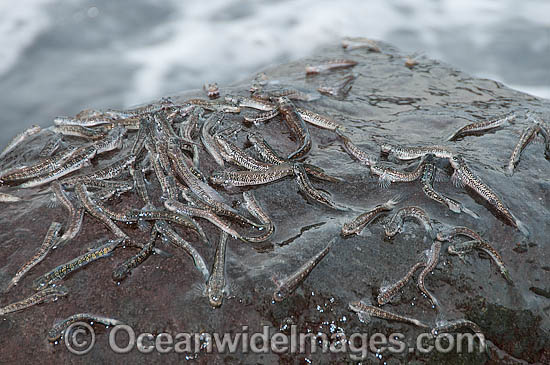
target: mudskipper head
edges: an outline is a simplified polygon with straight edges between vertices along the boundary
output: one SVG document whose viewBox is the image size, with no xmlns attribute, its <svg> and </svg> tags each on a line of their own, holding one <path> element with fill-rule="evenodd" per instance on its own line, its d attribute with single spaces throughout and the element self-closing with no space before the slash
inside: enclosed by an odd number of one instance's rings
<svg viewBox="0 0 550 365">
<path fill-rule="evenodd" d="M 172 211 L 176 211 L 177 209 L 176 204 L 175 206 L 175 201 L 172 199 L 167 199 L 164 203 L 165 208 L 168 210 Z"/>
<path fill-rule="evenodd" d="M 277 302 L 279 302 L 283 301 L 286 297 L 287 295 L 283 289 L 279 288 L 273 292 L 273 300 Z"/>
<path fill-rule="evenodd" d="M 379 305 L 384 305 L 388 303 L 391 297 L 391 295 L 388 289 L 389 289 L 389 285 L 383 285 L 381 286 L 379 294 L 377 298 L 377 301 Z"/>
<path fill-rule="evenodd" d="M 357 301 L 353 301 L 349 303 L 349 309 L 354 312 L 361 314 L 363 311 L 364 313 L 364 308 L 366 305 L 370 305 L 370 301 L 366 301 L 358 300 Z"/>
<path fill-rule="evenodd" d="M 207 96 L 210 98 L 214 98 L 212 99 L 219 97 L 219 88 L 217 83 L 208 83 L 204 85 L 203 88 L 207 93 Z"/>
<path fill-rule="evenodd" d="M 212 184 L 219 185 L 226 185 L 230 183 L 223 172 L 214 172 L 209 178 L 209 179 Z"/>
<path fill-rule="evenodd" d="M 223 302 L 223 293 L 217 290 L 213 290 L 209 287 L 207 294 L 209 301 L 210 305 L 215 308 L 217 308 L 221 306 Z"/>
<path fill-rule="evenodd" d="M 456 248 L 454 245 L 450 245 L 447 250 L 449 254 L 454 255 L 459 255 L 460 253 Z"/>
<path fill-rule="evenodd" d="M 281 110 L 287 110 L 291 108 L 292 108 L 293 105 L 289 98 L 285 96 L 281 96 L 280 98 L 279 96 L 276 100 Z"/>
<path fill-rule="evenodd" d="M 380 146 L 381 153 L 386 154 L 390 153 L 392 149 L 392 145 L 386 143 L 382 143 Z"/>
<path fill-rule="evenodd" d="M 448 241 L 452 238 L 453 234 L 451 229 L 445 229 L 447 230 L 442 230 L 437 233 L 436 238 L 438 240 L 443 242 Z"/>
<path fill-rule="evenodd" d="M 401 227 L 401 224 L 400 224 L 398 219 L 394 220 L 393 220 L 388 223 L 385 228 L 385 234 L 387 238 L 391 239 L 397 234 Z"/>
<path fill-rule="evenodd" d="M 463 163 L 463 159 L 461 156 L 457 155 L 454 155 L 449 158 L 449 161 L 451 165 L 454 169 L 458 169 L 461 165 Z"/>
<path fill-rule="evenodd" d="M 354 233 L 354 227 L 349 223 L 344 223 L 341 230 L 341 235 L 344 236 L 348 236 Z"/>
</svg>

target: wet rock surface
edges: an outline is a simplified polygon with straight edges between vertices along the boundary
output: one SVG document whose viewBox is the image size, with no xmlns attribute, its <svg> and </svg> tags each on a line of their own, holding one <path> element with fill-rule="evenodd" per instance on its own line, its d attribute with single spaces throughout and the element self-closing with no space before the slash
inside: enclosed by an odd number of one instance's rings
<svg viewBox="0 0 550 365">
<path fill-rule="evenodd" d="M 513 177 L 505 176 L 505 166 L 527 120 L 522 117 L 528 109 L 550 121 L 550 101 L 517 92 L 491 80 L 474 78 L 437 61 L 420 57 L 413 68 L 404 67 L 406 58 L 390 45 L 381 44 L 381 54 L 362 49 L 346 52 L 336 45 L 319 51 L 317 56 L 264 70 L 271 87 L 290 86 L 314 92 L 319 86 L 334 84 L 350 73 L 358 75 L 345 98 L 323 96 L 311 102 L 295 102 L 302 107 L 332 118 L 346 127 L 346 133 L 360 148 L 378 157 L 380 142 L 402 145 L 444 145 L 462 154 L 476 174 L 491 186 L 532 234 L 527 238 L 497 217 L 480 199 L 448 181 L 436 183 L 436 189 L 466 205 L 481 217 L 477 220 L 468 215 L 454 213 L 423 195 L 420 182 L 392 184 L 389 189 L 381 189 L 367 168 L 349 157 L 335 133 L 309 126 L 314 146 L 305 160 L 344 180 L 338 184 L 312 180 L 315 186 L 331 193 L 333 200 L 350 209 L 342 212 L 305 200 L 292 178 L 254 188 L 255 196 L 274 221 L 277 229 L 267 248 L 260 250 L 230 238 L 227 253 L 227 279 L 231 286 L 230 296 L 219 309 L 213 309 L 197 287 L 203 280 L 189 257 L 161 242 L 156 246 L 174 254 L 168 258 L 154 254 L 121 283 L 112 282 L 112 270 L 137 250 L 131 248 L 117 249 L 114 254 L 70 275 L 63 283 L 70 290 L 68 297 L 0 317 L 2 363 L 38 359 L 45 361 L 142 363 L 187 360 L 244 363 L 342 362 L 350 360 L 350 352 L 323 354 L 205 354 L 205 349 L 196 354 L 143 354 L 135 349 L 128 354 L 115 354 L 109 346 L 109 330 L 97 324 L 95 349 L 81 358 L 70 353 L 63 344 L 49 344 L 45 336 L 55 320 L 80 312 L 89 312 L 119 319 L 132 327 L 136 333 L 212 333 L 261 332 L 265 324 L 273 331 L 288 333 L 294 324 L 298 333 L 384 333 L 403 333 L 410 352 L 367 354 L 365 362 L 470 364 L 499 363 L 502 354 L 530 362 L 550 362 L 550 271 L 550 223 L 550 162 L 544 158 L 544 144 L 532 144 L 525 150 Z M 348 302 L 365 298 L 375 303 L 381 283 L 398 281 L 432 244 L 421 225 L 406 221 L 403 231 L 391 241 L 384 239 L 384 226 L 390 216 L 378 218 L 359 236 L 340 238 L 341 225 L 398 193 L 405 197 L 398 207 L 413 205 L 424 208 L 437 227 L 464 225 L 482 234 L 501 254 L 515 284 L 507 283 L 487 256 L 473 252 L 465 262 L 447 254 L 447 242 L 443 247 L 439 264 L 425 283 L 441 304 L 439 316 L 413 282 L 405 286 L 398 299 L 383 308 L 433 325 L 436 320 L 466 318 L 477 323 L 499 352 L 490 358 L 486 354 L 422 353 L 414 349 L 417 336 L 424 331 L 404 324 L 376 319 L 364 324 L 348 308 Z M 23 202 L 0 205 L 0 284 L 4 287 L 22 264 L 35 253 L 52 221 L 67 222 L 64 207 L 48 208 L 49 196 L 47 187 L 26 190 L 5 186 L 0 191 L 22 197 Z M 55 250 L 39 265 L 31 270 L 18 286 L 0 296 L 0 307 L 32 295 L 32 279 L 85 252 L 101 239 L 113 236 L 103 225 L 86 214 L 81 233 L 62 249 Z M 271 276 L 284 277 L 326 246 L 333 237 L 339 237 L 332 249 L 294 294 L 280 304 L 272 301 L 274 286 Z M 288 155 L 296 146 L 284 122 L 278 117 L 264 124 L 244 127 L 233 140 L 238 146 L 246 146 L 246 133 L 258 130 L 276 150 Z M 446 143 L 446 136 L 471 121 L 498 116 L 510 112 L 519 113 L 516 121 L 490 133 Z M 2 169 L 33 160 L 52 132 L 44 131 L 6 158 Z M 337 70 L 306 78 L 304 66 L 335 58 L 351 58 L 359 63 L 353 69 Z M 195 245 L 210 266 L 213 261 L 219 230 L 201 220 L 212 246 Z M 125 194 L 108 205 L 119 210 L 141 206 L 134 193 Z M 252 78 L 220 92 L 223 96 L 229 94 L 247 95 Z M 149 234 L 135 226 L 118 224 L 132 237 L 145 242 Z M 207 175 L 219 169 L 203 150 L 200 167 Z M 218 189 L 238 207 L 243 189 Z M 242 124 L 242 115 L 254 110 L 243 110 L 240 115 L 228 116 L 223 125 Z M 206 95 L 198 91 L 171 97 L 174 102 Z M 153 184 L 149 187 L 158 198 L 160 187 Z M 383 162 L 398 168 L 414 165 Z M 110 163 L 104 157 L 99 165 Z M 106 156 L 115 159 L 116 151 Z"/>
</svg>

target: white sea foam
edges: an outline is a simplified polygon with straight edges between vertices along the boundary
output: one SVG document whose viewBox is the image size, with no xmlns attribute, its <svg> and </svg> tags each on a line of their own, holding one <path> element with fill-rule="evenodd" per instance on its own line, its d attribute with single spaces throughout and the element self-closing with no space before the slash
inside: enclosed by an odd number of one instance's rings
<svg viewBox="0 0 550 365">
<path fill-rule="evenodd" d="M 48 17 L 44 16 L 43 7 L 54 0 L 24 0 L 10 1 L 0 1 L 0 76 L 9 70 L 15 64 L 26 47 L 32 44 L 37 36 L 39 36 L 44 29 L 48 27 L 50 21 Z"/>
<path fill-rule="evenodd" d="M 128 51 L 127 59 L 139 66 L 132 89 L 126 96 L 126 104 L 130 105 L 146 101 L 177 89 L 167 90 L 165 86 L 168 77 L 178 70 L 188 70 L 185 80 L 188 84 L 179 88 L 200 88 L 203 82 L 209 81 L 228 82 L 237 80 L 254 70 L 275 62 L 307 56 L 318 46 L 335 41 L 344 36 L 366 36 L 389 41 L 408 51 L 415 51 L 414 47 L 422 47 L 428 56 L 452 62 L 453 58 L 447 55 L 444 48 L 451 45 L 442 43 L 441 34 L 460 31 L 460 40 L 479 49 L 496 40 L 495 32 L 503 22 L 512 21 L 523 18 L 534 24 L 546 25 L 550 22 L 549 17 L 542 16 L 541 7 L 550 8 L 549 4 L 533 0 L 525 3 L 512 0 L 495 1 L 487 0 L 443 0 L 439 1 L 387 0 L 356 1 L 304 0 L 267 2 L 212 0 L 208 2 L 193 0 L 183 2 L 175 1 L 176 10 L 171 22 L 163 25 L 156 33 L 167 35 L 160 41 Z M 533 47 L 546 47 L 545 39 L 533 40 Z M 238 5 L 237 16 L 223 16 Z"/>
</svg>

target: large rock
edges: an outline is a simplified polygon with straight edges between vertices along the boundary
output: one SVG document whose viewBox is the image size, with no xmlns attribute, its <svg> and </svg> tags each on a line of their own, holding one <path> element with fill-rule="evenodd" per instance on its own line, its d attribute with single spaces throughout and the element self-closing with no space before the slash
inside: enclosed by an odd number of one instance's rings
<svg viewBox="0 0 550 365">
<path fill-rule="evenodd" d="M 425 284 L 441 303 L 440 317 L 412 282 L 406 286 L 399 300 L 383 308 L 433 324 L 438 319 L 466 318 L 479 324 L 488 340 L 494 343 L 492 364 L 505 354 L 530 362 L 550 362 L 549 312 L 550 272 L 550 227 L 548 223 L 550 198 L 550 162 L 544 159 L 544 145 L 534 143 L 527 148 L 513 177 L 506 177 L 504 167 L 527 121 L 523 112 L 530 110 L 549 120 L 550 102 L 518 92 L 492 80 L 475 78 L 438 61 L 421 57 L 412 69 L 405 66 L 405 57 L 391 46 L 382 44 L 380 54 L 361 49 L 347 52 L 338 46 L 328 47 L 309 58 L 264 70 L 274 84 L 314 91 L 320 86 L 333 84 L 351 72 L 358 75 L 348 96 L 342 100 L 325 96 L 313 102 L 296 102 L 304 107 L 342 122 L 353 141 L 367 152 L 379 155 L 378 144 L 419 145 L 445 144 L 463 155 L 475 172 L 493 188 L 531 232 L 529 239 L 494 215 L 481 200 L 446 181 L 437 184 L 437 189 L 455 198 L 480 215 L 480 219 L 452 212 L 423 195 L 420 182 L 392 184 L 388 190 L 381 189 L 366 167 L 351 159 L 333 132 L 310 127 L 314 145 L 306 160 L 345 180 L 341 183 L 312 182 L 332 194 L 333 199 L 351 210 L 338 211 L 305 201 L 291 178 L 255 189 L 255 195 L 276 223 L 272 250 L 255 251 L 250 245 L 230 239 L 227 255 L 227 276 L 233 290 L 220 309 L 212 309 L 197 287 L 203 279 L 188 257 L 166 246 L 162 247 L 175 255 L 169 259 L 155 255 L 134 271 L 131 277 L 118 285 L 110 279 L 113 268 L 136 251 L 132 249 L 119 249 L 109 258 L 95 262 L 64 280 L 71 293 L 64 299 L 0 317 L 2 363 L 39 359 L 45 363 L 67 361 L 144 363 L 181 360 L 185 355 L 144 355 L 134 349 L 130 354 L 116 355 L 109 347 L 109 331 L 95 325 L 97 335 L 95 348 L 80 360 L 63 346 L 48 344 L 45 335 L 55 320 L 81 311 L 118 318 L 133 327 L 136 333 L 182 332 L 211 333 L 260 332 L 265 324 L 273 331 L 288 331 L 291 325 L 297 325 L 297 332 L 351 333 L 403 333 L 408 346 L 413 346 L 421 330 L 403 324 L 376 319 L 364 324 L 348 308 L 348 302 L 360 299 L 374 300 L 383 281 L 398 281 L 431 244 L 421 227 L 411 221 L 393 241 L 384 240 L 383 225 L 388 217 L 375 220 L 364 234 L 347 239 L 339 238 L 328 255 L 290 298 L 279 304 L 272 301 L 274 285 L 270 278 L 290 273 L 325 246 L 334 237 L 339 237 L 342 223 L 400 193 L 404 198 L 400 206 L 415 205 L 423 208 L 440 228 L 443 224 L 467 226 L 481 233 L 501 253 L 515 284 L 508 284 L 488 257 L 472 253 L 467 263 L 447 254 L 444 244 L 440 263 Z M 0 205 L 0 281 L 4 286 L 23 263 L 34 254 L 52 220 L 66 222 L 64 207 L 49 208 L 45 189 L 20 190 L 3 186 L 0 191 L 20 195 L 24 202 Z M 93 218 L 86 216 L 81 234 L 68 245 L 53 252 L 15 288 L 0 297 L 2 306 L 31 295 L 33 278 L 77 256 L 111 233 Z M 234 354 L 206 355 L 203 351 L 185 358 L 252 363 L 293 362 L 295 358 L 302 360 L 343 362 L 350 359 L 350 354 Z M 487 363 L 487 354 L 422 354 L 417 351 L 395 354 L 385 351 L 377 359 L 393 363 Z M 497 116 L 514 111 L 520 115 L 516 122 L 486 135 L 467 137 L 456 142 L 446 142 L 447 135 L 470 121 Z M 259 130 L 274 147 L 288 154 L 295 146 L 283 121 L 276 119 L 264 125 L 243 128 L 236 139 L 242 146 L 249 129 Z M 359 62 L 356 67 L 306 78 L 305 65 L 333 58 L 350 58 Z M 32 159 L 51 133 L 45 130 L 29 145 L 19 148 L 8 160 L 9 165 Z M 223 94 L 247 95 L 252 78 L 222 91 Z M 124 195 L 113 205 L 119 210 L 139 205 L 136 196 Z M 209 264 L 213 261 L 215 247 L 197 246 Z M 216 167 L 206 154 L 201 155 L 204 172 L 211 173 Z M 204 222 L 205 229 L 214 244 L 220 232 Z M 135 237 L 147 237 L 138 227 L 121 227 Z M 197 91 L 173 97 L 174 101 L 205 95 Z M 237 189 L 227 194 L 231 200 L 242 201 Z M 243 116 L 233 116 L 224 123 L 240 123 Z M 377 361 L 372 353 L 366 359 Z"/>
</svg>

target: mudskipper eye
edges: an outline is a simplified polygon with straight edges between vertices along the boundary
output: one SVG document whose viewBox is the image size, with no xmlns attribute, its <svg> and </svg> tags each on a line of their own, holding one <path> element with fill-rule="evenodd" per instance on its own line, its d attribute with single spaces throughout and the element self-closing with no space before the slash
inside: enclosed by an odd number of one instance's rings
<svg viewBox="0 0 550 365">
<path fill-rule="evenodd" d="M 278 291 L 274 293 L 274 299 L 280 301 L 283 299 L 284 299 L 284 295 L 279 291 Z"/>
</svg>

